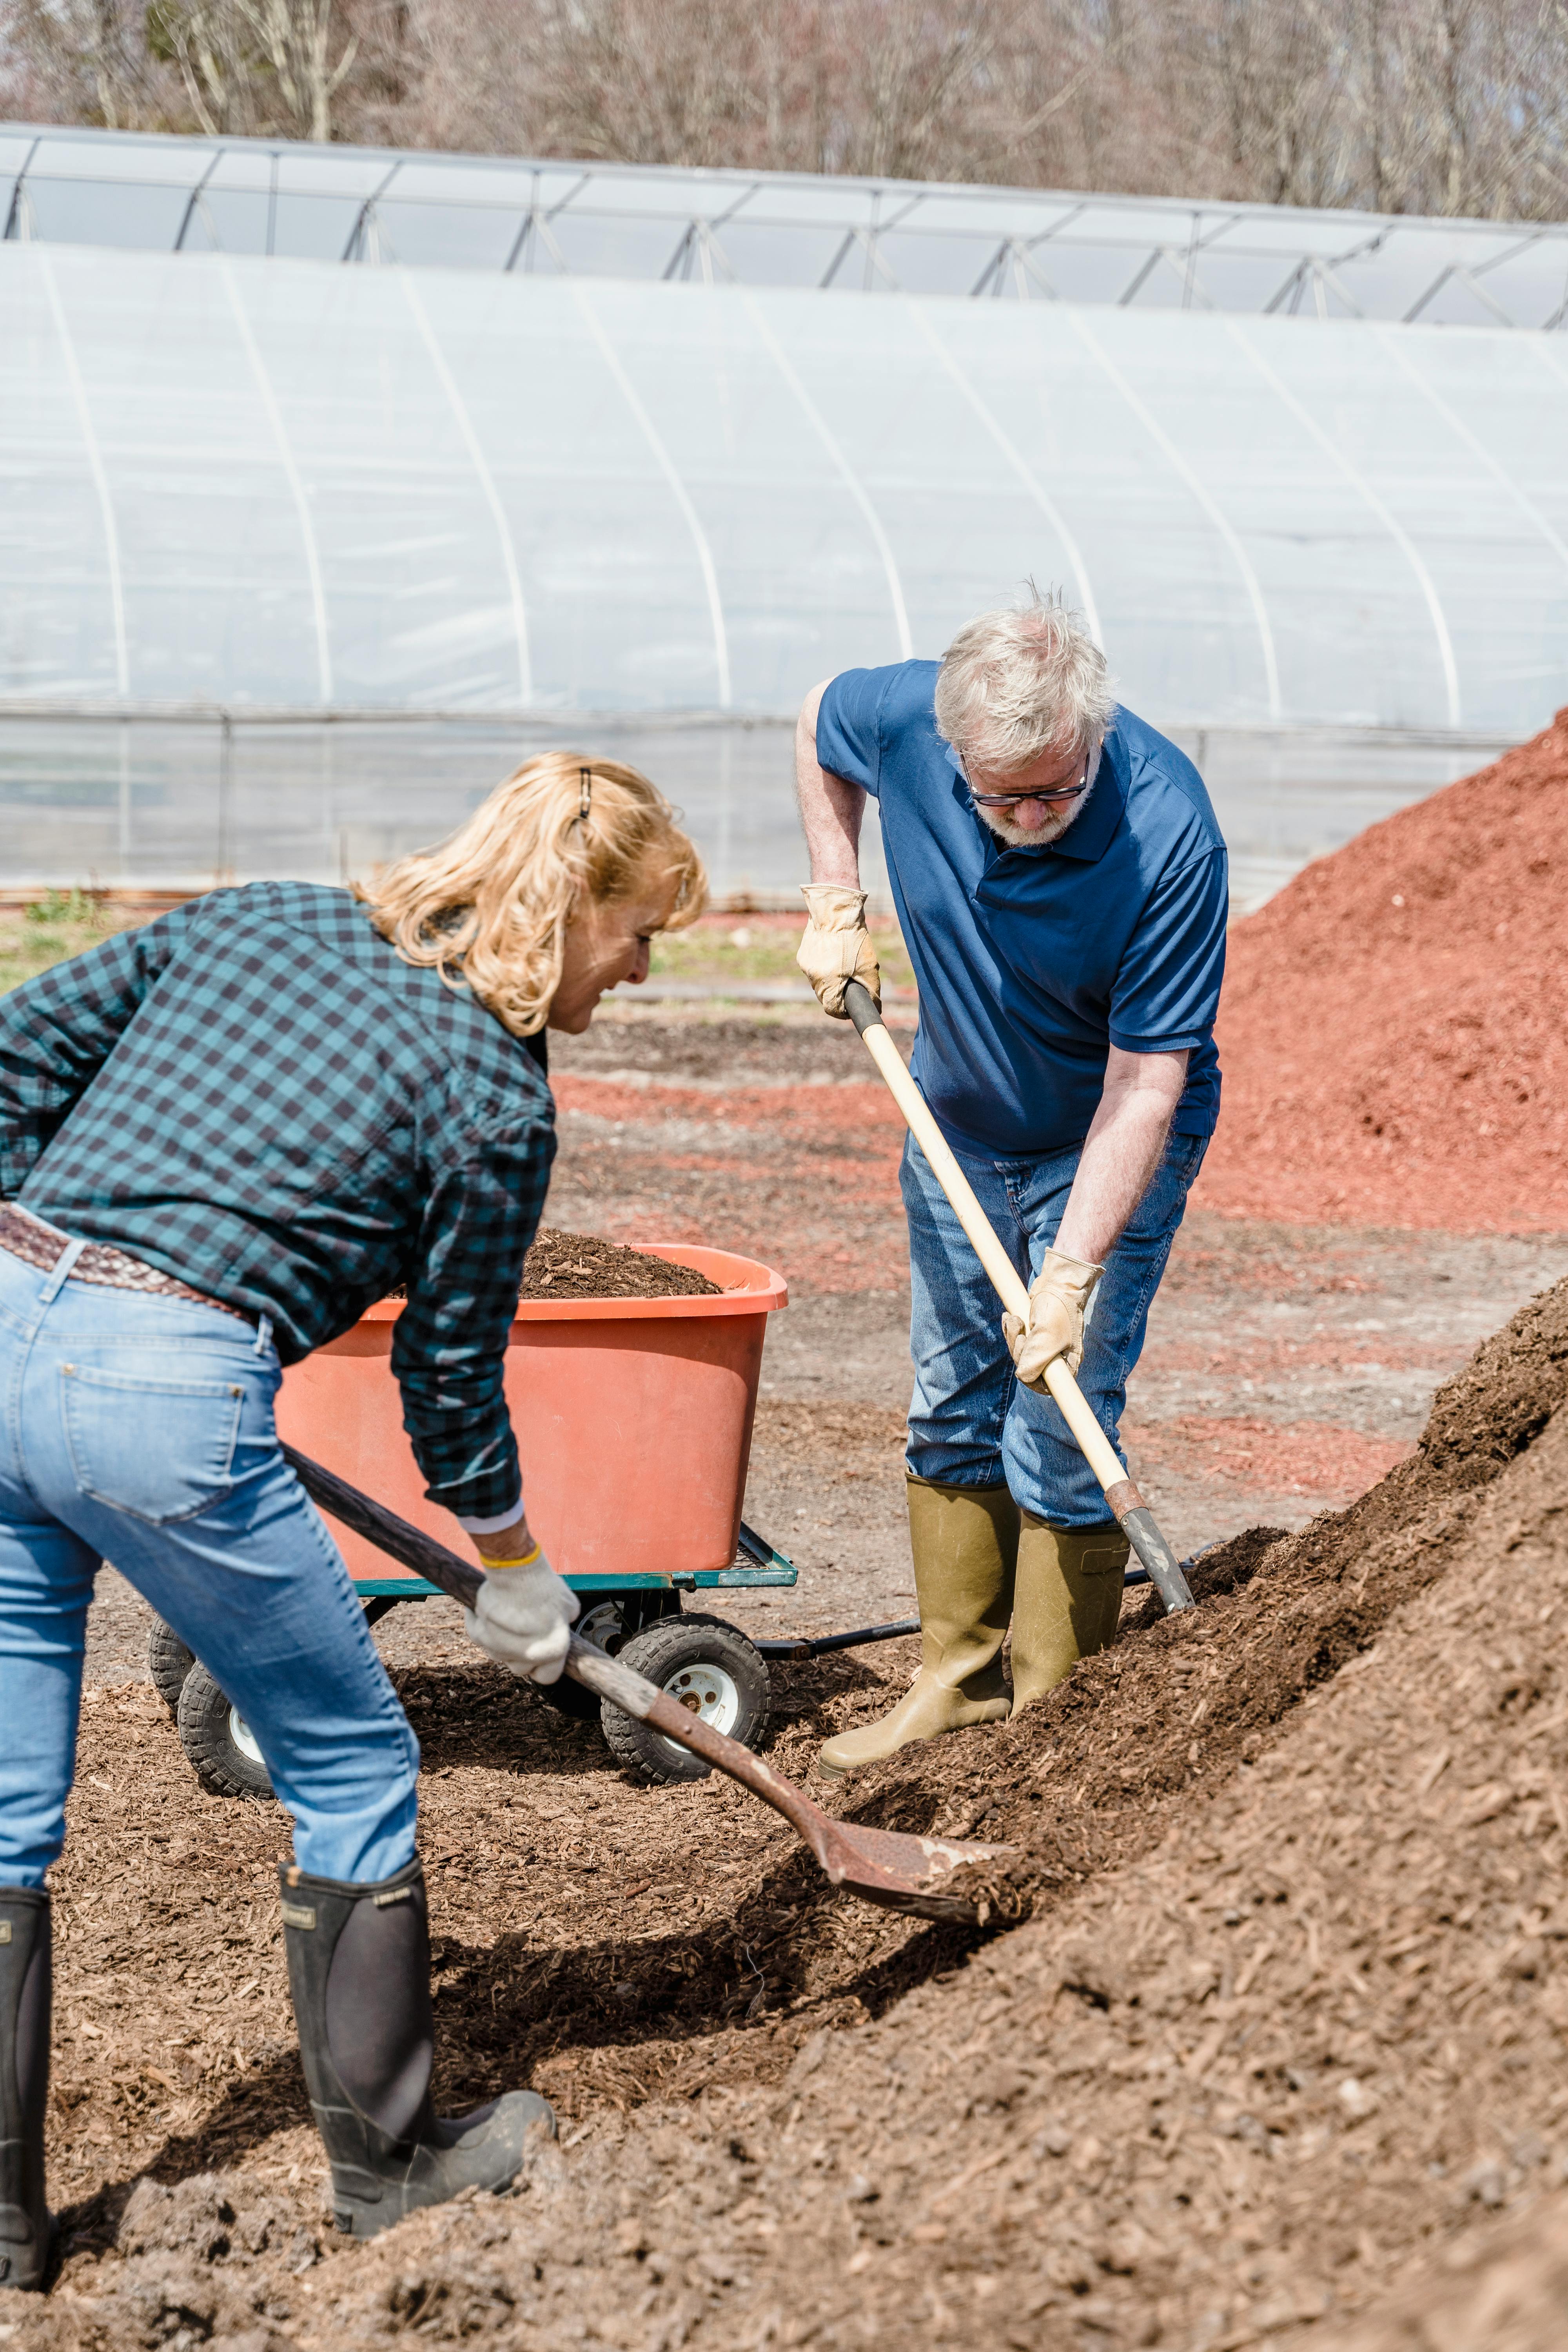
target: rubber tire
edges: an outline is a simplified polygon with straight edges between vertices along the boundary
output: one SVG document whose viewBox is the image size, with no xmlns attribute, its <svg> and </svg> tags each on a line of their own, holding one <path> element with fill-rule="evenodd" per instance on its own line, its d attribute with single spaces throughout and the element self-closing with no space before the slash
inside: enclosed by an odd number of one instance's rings
<svg viewBox="0 0 1568 2352">
<path fill-rule="evenodd" d="M 177 1721 L 180 1742 L 202 1785 L 210 1794 L 228 1798 L 268 1798 L 274 1793 L 265 1766 L 247 1756 L 235 1744 L 230 1725 L 230 1703 L 206 1667 L 194 1663 L 180 1696 Z"/>
<path fill-rule="evenodd" d="M 181 1693 L 195 1663 L 194 1654 L 163 1620 L 154 1616 L 149 1630 L 147 1650 L 149 1667 L 153 1684 L 173 1717 L 177 1719 Z"/>
<path fill-rule="evenodd" d="M 620 1661 L 663 1689 L 684 1664 L 710 1663 L 722 1667 L 736 1685 L 741 1709 L 729 1735 L 750 1748 L 760 1748 L 767 1732 L 771 1713 L 771 1686 L 767 1664 L 747 1637 L 724 1621 L 697 1612 L 656 1623 L 627 1640 L 617 1654 Z M 605 1739 L 617 1762 L 647 1782 L 658 1785 L 707 1778 L 712 1768 L 675 1746 L 656 1730 L 605 1701 L 600 1714 Z"/>
<path fill-rule="evenodd" d="M 598 1727 L 601 1721 L 601 1702 L 595 1695 L 563 1673 L 554 1683 L 547 1685 L 532 1685 L 541 1699 L 562 1716 L 579 1723 Z M 596 1593 L 586 1596 L 584 1612 L 606 1598 L 625 1601 L 645 1600 L 642 1593 Z M 673 1618 L 679 1615 L 679 1597 L 673 1595 Z"/>
</svg>

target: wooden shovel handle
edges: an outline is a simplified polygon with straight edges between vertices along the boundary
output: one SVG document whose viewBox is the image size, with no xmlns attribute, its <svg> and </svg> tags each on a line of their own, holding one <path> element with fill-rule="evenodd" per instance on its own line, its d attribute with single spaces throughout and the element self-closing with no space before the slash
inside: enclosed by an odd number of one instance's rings
<svg viewBox="0 0 1568 2352">
<path fill-rule="evenodd" d="M 1026 1321 L 1029 1309 L 1028 1290 L 1003 1245 L 888 1032 L 875 1001 L 863 983 L 851 979 L 845 988 L 845 1005 L 1006 1310 Z M 1168 1612 L 1193 1607 L 1193 1599 L 1177 1558 L 1100 1427 L 1065 1360 L 1058 1358 L 1047 1367 L 1044 1381 Z"/>
<path fill-rule="evenodd" d="M 943 1846 L 940 1840 L 901 1841 L 839 1823 L 746 1747 L 710 1727 L 637 1672 L 574 1633 L 564 1669 L 577 1683 L 665 1735 L 754 1793 L 785 1819 L 807 1844 L 834 1885 L 848 1884 L 872 1899 L 923 1897 L 925 1882 L 943 1865 L 994 1851 L 985 1847 Z M 480 1570 L 298 1450 L 286 1444 L 281 1450 L 317 1506 L 468 1608 L 473 1608 L 484 1579 Z M 918 1879 L 903 1866 L 902 1843 L 923 1848 Z M 971 1916 L 973 1907 L 961 1903 L 953 1916 Z"/>
<path fill-rule="evenodd" d="M 776 1776 L 754 1753 L 703 1723 L 641 1675 L 574 1633 L 564 1669 L 581 1685 L 670 1738 L 755 1791 L 805 1831 L 805 1817 L 829 1818 Z M 475 1607 L 483 1580 L 482 1571 L 309 1457 L 285 1444 L 283 1454 L 317 1505 L 393 1558 L 438 1587 L 468 1610 Z M 804 1811 L 801 1816 L 780 1798 L 784 1788 Z"/>
<path fill-rule="evenodd" d="M 838 1824 L 799 1790 L 773 1771 L 762 1757 L 709 1725 L 628 1666 L 574 1633 L 564 1670 L 578 1683 L 627 1714 L 643 1721 L 751 1790 L 784 1817 L 810 1846 L 836 1883 L 843 1875 L 833 1853 Z"/>
</svg>

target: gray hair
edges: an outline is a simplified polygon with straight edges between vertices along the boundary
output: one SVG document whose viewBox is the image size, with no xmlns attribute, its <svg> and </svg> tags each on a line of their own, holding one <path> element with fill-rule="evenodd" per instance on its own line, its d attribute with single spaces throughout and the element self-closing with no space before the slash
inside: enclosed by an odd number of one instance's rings
<svg viewBox="0 0 1568 2352">
<path fill-rule="evenodd" d="M 937 731 L 968 761 L 972 758 L 988 774 L 1019 771 L 1052 748 L 1086 750 L 1106 732 L 1117 709 L 1107 663 L 1079 613 L 1068 608 L 1058 596 L 1040 597 L 1031 581 L 1026 603 L 982 614 L 960 630 L 943 657 L 935 690 Z"/>
</svg>

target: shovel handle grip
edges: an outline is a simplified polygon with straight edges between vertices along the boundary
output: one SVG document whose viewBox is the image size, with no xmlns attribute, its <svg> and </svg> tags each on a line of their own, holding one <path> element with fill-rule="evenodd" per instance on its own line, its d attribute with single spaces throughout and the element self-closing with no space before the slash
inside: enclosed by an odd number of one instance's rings
<svg viewBox="0 0 1568 2352">
<path fill-rule="evenodd" d="M 1008 1255 L 889 1034 L 874 999 L 862 982 L 850 979 L 845 989 L 845 1006 L 960 1222 L 1006 1311 L 1026 1320 L 1029 1309 L 1027 1287 Z M 1193 1607 L 1193 1598 L 1176 1558 L 1091 1411 L 1065 1360 L 1058 1358 L 1046 1368 L 1044 1379 L 1075 1440 L 1106 1495 L 1106 1499 L 1169 1612 Z"/>
</svg>

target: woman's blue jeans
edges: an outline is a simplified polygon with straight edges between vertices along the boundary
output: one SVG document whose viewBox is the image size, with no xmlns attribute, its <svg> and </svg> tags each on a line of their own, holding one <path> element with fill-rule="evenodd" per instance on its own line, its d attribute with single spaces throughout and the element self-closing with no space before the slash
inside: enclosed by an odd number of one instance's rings
<svg viewBox="0 0 1568 2352">
<path fill-rule="evenodd" d="M 295 1860 L 310 1874 L 353 1883 L 388 1877 L 414 1857 L 418 1748 L 371 1637 L 340 1553 L 279 1450 L 272 1408 L 281 1372 L 268 1330 L 196 1302 L 87 1284 L 36 1269 L 0 1248 L 0 1884 L 36 1888 L 63 1847 L 65 1802 L 73 1780 L 87 1613 L 100 1562 L 108 1558 L 211 1672 L 255 1735 L 279 1795 L 293 1817 Z"/>
<path fill-rule="evenodd" d="M 1001 1328 L 1002 1306 L 923 1154 L 911 1136 L 905 1140 L 900 1176 L 910 1240 L 914 1387 L 909 1421 L 908 1469 L 921 1479 L 963 1486 L 1007 1486 L 1016 1502 L 1037 1517 L 1062 1528 L 1103 1525 L 1110 1520 L 1102 1491 L 1052 1399 L 1018 1384 Z M 1142 1349 L 1147 1317 L 1206 1147 L 1206 1138 L 1173 1135 L 1137 1211 L 1110 1255 L 1094 1298 L 1079 1381 L 1105 1433 L 1116 1447 L 1127 1380 Z M 954 1152 L 1025 1283 L 1036 1277 L 1061 1223 L 1080 1155 L 1077 1150 L 1060 1155 L 997 1160 Z"/>
</svg>

